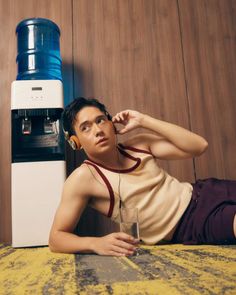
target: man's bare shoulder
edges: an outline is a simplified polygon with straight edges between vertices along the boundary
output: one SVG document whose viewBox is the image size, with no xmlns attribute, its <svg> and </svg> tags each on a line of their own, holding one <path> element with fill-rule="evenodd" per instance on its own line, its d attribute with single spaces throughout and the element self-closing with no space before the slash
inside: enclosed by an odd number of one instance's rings
<svg viewBox="0 0 236 295">
<path fill-rule="evenodd" d="M 91 186 L 87 184 L 92 183 L 90 182 L 94 180 L 91 178 L 91 174 L 85 165 L 81 165 L 81 166 L 75 169 L 69 176 L 66 180 L 64 186 L 64 191 L 70 192 L 70 194 L 75 195 L 77 195 L 87 197 L 91 194 Z"/>
<path fill-rule="evenodd" d="M 90 177 L 90 174 L 87 168 L 86 169 L 86 165 L 82 164 L 82 165 L 78 167 L 71 173 L 67 179 L 67 180 L 70 179 L 74 179 L 79 180 L 77 179 L 82 179 Z"/>
</svg>

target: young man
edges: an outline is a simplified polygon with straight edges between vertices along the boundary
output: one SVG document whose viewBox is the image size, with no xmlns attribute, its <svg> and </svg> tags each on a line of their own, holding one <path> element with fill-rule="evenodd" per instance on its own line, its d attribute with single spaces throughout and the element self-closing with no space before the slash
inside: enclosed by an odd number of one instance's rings
<svg viewBox="0 0 236 295">
<path fill-rule="evenodd" d="M 117 114 L 112 118 L 107 112 L 104 105 L 94 99 L 77 98 L 66 107 L 63 115 L 65 135 L 74 149 L 83 148 L 89 158 L 79 168 L 75 169 L 65 182 L 61 202 L 56 213 L 49 240 L 49 246 L 52 251 L 68 253 L 93 253 L 118 256 L 133 254 L 137 246 L 137 241 L 131 236 L 121 232 L 117 232 L 101 237 L 80 237 L 74 234 L 73 231 L 85 207 L 90 206 L 119 223 L 119 207 L 137 207 L 139 211 L 139 217 L 140 239 L 147 244 L 155 244 L 162 240 L 188 244 L 206 244 L 235 243 L 236 229 L 236 181 L 222 181 L 215 179 L 199 181 L 192 185 L 188 183 L 181 183 L 158 166 L 156 159 L 184 159 L 199 156 L 206 150 L 208 144 L 204 138 L 181 127 L 151 117 L 133 110 L 126 110 Z M 123 134 L 140 127 L 153 132 L 155 134 L 148 134 L 142 133 L 127 140 L 122 144 L 117 144 L 117 134 Z M 117 131 L 116 124 L 120 124 L 124 127 Z"/>
</svg>

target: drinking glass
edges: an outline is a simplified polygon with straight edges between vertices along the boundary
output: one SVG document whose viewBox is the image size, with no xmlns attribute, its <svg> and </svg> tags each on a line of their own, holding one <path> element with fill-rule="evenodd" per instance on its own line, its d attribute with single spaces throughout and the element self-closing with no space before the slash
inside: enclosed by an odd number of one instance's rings
<svg viewBox="0 0 236 295">
<path fill-rule="evenodd" d="M 120 209 L 120 231 L 128 234 L 139 240 L 139 229 L 138 212 L 138 208 L 127 208 L 123 207 L 121 208 Z M 136 250 L 135 254 L 138 255 L 139 255 L 138 250 Z"/>
</svg>

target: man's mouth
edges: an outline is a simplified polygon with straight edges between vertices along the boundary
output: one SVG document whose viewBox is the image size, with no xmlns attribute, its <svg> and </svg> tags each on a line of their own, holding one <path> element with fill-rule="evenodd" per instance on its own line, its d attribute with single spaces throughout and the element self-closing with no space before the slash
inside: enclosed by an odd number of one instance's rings
<svg viewBox="0 0 236 295">
<path fill-rule="evenodd" d="M 101 138 L 96 144 L 96 145 L 106 141 L 109 139 L 105 138 Z"/>
</svg>

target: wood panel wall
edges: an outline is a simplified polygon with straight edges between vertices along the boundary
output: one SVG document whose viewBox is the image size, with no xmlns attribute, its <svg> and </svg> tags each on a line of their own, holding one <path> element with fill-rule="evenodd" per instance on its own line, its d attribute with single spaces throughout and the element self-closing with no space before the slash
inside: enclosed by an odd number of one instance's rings
<svg viewBox="0 0 236 295">
<path fill-rule="evenodd" d="M 180 24 L 182 35 L 187 93 L 190 107 L 190 117 L 192 130 L 205 136 L 209 143 L 209 148 L 207 153 L 196 160 L 196 172 L 197 178 L 205 178 L 211 176 L 222 178 L 236 179 L 236 158 L 234 154 L 236 150 L 236 86 L 235 82 L 236 76 L 236 2 L 232 0 L 223 1 L 219 0 L 195 1 L 180 0 L 179 5 Z"/>
<path fill-rule="evenodd" d="M 236 43 L 236 4 L 234 0 L 201 0 L 197 1 L 181 0 L 46 0 L 39 1 L 35 0 L 8 1 L 0 0 L 0 19 L 1 23 L 0 38 L 0 108 L 1 112 L 0 121 L 0 190 L 0 241 L 11 241 L 10 225 L 10 85 L 16 75 L 15 59 L 16 51 L 15 27 L 20 20 L 30 17 L 46 17 L 56 22 L 61 27 L 61 50 L 63 61 L 63 73 L 66 105 L 75 96 L 92 96 L 100 98 L 107 106 L 111 114 L 127 108 L 136 109 L 161 119 L 178 124 L 202 135 L 209 141 L 209 150 L 202 156 L 194 160 L 167 162 L 159 163 L 166 169 L 181 180 L 194 181 L 194 175 L 198 178 L 215 177 L 236 179 L 236 159 L 233 154 L 236 149 L 235 131 L 236 121 L 236 95 L 234 78 L 236 73 L 235 47 Z M 111 230 L 114 226 L 93 211 L 87 210 L 84 218 L 91 220 L 87 223 L 82 220 L 80 227 L 83 234 L 101 234 Z M 67 153 L 68 163 L 68 174 L 81 163 L 83 156 L 80 152 L 76 154 L 68 149 Z"/>
</svg>

